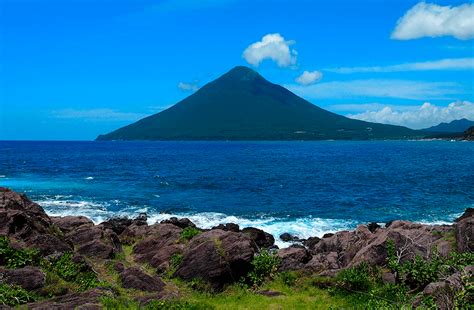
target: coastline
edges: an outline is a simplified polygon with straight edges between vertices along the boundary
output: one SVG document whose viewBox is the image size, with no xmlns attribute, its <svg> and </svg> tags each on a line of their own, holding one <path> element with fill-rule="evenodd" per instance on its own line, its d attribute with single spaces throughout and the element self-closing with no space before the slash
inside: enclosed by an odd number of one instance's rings
<svg viewBox="0 0 474 310">
<path fill-rule="evenodd" d="M 237 281 L 249 281 L 253 283 L 247 294 L 260 294 L 258 288 L 277 274 L 297 273 L 306 279 L 326 278 L 326 285 L 339 289 L 345 289 L 340 275 L 367 265 L 382 268 L 380 286 L 399 285 L 403 278 L 399 278 L 390 265 L 391 246 L 400 254 L 398 264 L 409 264 L 418 257 L 428 263 L 438 259 L 453 260 L 452 253 L 459 253 L 462 264 L 450 271 L 450 277 L 459 277 L 474 272 L 474 225 L 474 209 L 469 209 L 451 225 L 425 225 L 404 221 L 394 221 L 382 227 L 375 223 L 360 225 L 353 231 L 340 231 L 320 237 L 311 237 L 284 248 L 275 247 L 275 237 L 257 228 L 241 228 L 233 222 L 208 229 L 201 229 L 187 218 L 173 218 L 148 226 L 146 214 L 142 214 L 135 218 L 114 218 L 96 225 L 88 218 L 81 216 L 49 217 L 40 206 L 31 201 L 25 196 L 1 187 L 0 219 L 2 223 L 0 235 L 7 237 L 0 256 L 13 251 L 21 251 L 25 248 L 36 248 L 40 256 L 25 263 L 8 266 L 5 257 L 0 257 L 2 278 L 31 292 L 36 303 L 29 304 L 29 308 L 74 307 L 92 303 L 101 308 L 106 297 L 111 302 L 122 295 L 144 305 L 157 300 L 167 302 L 185 294 L 186 289 L 175 286 L 177 280 L 192 283 L 198 279 L 211 293 L 209 302 Z M 58 261 L 63 261 L 65 256 L 72 260 L 69 264 L 82 266 L 79 273 L 86 273 L 95 279 L 85 290 L 69 289 L 53 298 L 41 297 L 49 286 L 46 275 L 54 271 Z M 435 305 L 446 301 L 445 288 L 433 278 L 434 282 L 416 286 L 417 295 L 410 295 L 409 304 L 423 306 L 426 298 L 431 298 Z M 252 277 L 258 270 L 258 260 L 270 259 L 275 269 L 261 278 Z M 463 283 L 449 286 L 452 294 L 462 291 L 465 287 Z M 22 280 L 27 272 L 31 276 L 27 283 Z M 281 292 L 270 291 L 270 295 L 281 296 Z M 452 302 L 459 302 L 453 296 L 449 295 Z M 441 287 L 427 291 L 428 287 Z M 115 286 L 119 291 L 109 290 Z M 44 262 L 36 265 L 37 259 Z M 291 240 L 294 236 L 284 236 Z"/>
</svg>

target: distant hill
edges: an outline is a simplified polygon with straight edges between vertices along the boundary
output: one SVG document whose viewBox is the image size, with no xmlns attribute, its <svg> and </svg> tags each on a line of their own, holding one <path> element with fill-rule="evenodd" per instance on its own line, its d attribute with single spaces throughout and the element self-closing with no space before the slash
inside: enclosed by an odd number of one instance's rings
<svg viewBox="0 0 474 310">
<path fill-rule="evenodd" d="M 401 139 L 422 136 L 422 132 L 409 129 L 405 127 L 372 123 L 347 118 L 322 109 L 298 96 L 281 86 L 272 83 L 250 68 L 240 66 L 234 68 L 217 79 L 207 84 L 193 94 L 168 109 L 140 120 L 130 125 L 123 127 L 105 135 L 100 135 L 96 140 L 310 140 L 333 139 Z"/>
<path fill-rule="evenodd" d="M 474 121 L 469 120 L 464 118 L 465 119 L 455 120 L 449 123 L 441 123 L 435 126 L 430 127 L 422 130 L 424 131 L 432 133 L 461 133 L 465 131 L 469 128 L 473 126 L 474 126 Z"/>
</svg>

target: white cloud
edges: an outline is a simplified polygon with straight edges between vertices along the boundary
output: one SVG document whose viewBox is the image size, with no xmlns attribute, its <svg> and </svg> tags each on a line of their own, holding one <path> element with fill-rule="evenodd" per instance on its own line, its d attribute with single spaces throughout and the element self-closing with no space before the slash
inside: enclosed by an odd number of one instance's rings
<svg viewBox="0 0 474 310">
<path fill-rule="evenodd" d="M 284 86 L 297 94 L 308 99 L 321 99 L 325 98 L 334 99 L 351 99 L 355 97 L 397 98 L 420 100 L 445 99 L 452 99 L 454 94 L 464 94 L 465 92 L 455 82 L 431 82 L 408 80 L 399 80 L 370 79 L 366 80 L 337 81 L 314 84 L 315 85 L 303 86 L 294 84 Z"/>
<path fill-rule="evenodd" d="M 183 82 L 179 82 L 178 84 L 178 88 L 184 91 L 194 92 L 198 90 L 199 89 L 198 82 L 189 83 Z"/>
<path fill-rule="evenodd" d="M 323 74 L 319 71 L 311 71 L 313 72 L 308 71 L 304 71 L 300 76 L 296 78 L 296 82 L 302 85 L 309 85 L 314 84 L 321 80 L 323 76 Z"/>
<path fill-rule="evenodd" d="M 349 114 L 348 117 L 361 120 L 387 124 L 400 125 L 415 129 L 420 129 L 430 127 L 438 124 L 442 122 L 451 122 L 451 121 L 464 118 L 474 120 L 474 103 L 467 101 L 458 101 L 451 103 L 445 107 L 437 106 L 427 102 L 422 105 L 417 107 L 413 107 L 397 110 L 391 107 L 387 106 L 375 111 L 368 111 L 357 114 Z"/>
<path fill-rule="evenodd" d="M 420 62 L 408 63 L 386 66 L 378 66 L 356 67 L 344 67 L 338 68 L 326 69 L 326 71 L 345 74 L 356 73 L 379 72 L 393 72 L 416 71 L 448 70 L 474 70 L 474 58 L 456 58 L 454 59 L 444 59 L 432 61 Z"/>
<path fill-rule="evenodd" d="M 52 111 L 51 115 L 55 118 L 62 119 L 80 119 L 90 121 L 133 121 L 137 120 L 146 116 L 146 114 L 126 112 L 122 112 L 111 109 L 105 108 L 99 108 L 97 109 L 82 110 L 74 109 L 64 109 L 60 110 Z"/>
<path fill-rule="evenodd" d="M 268 34 L 263 37 L 261 41 L 256 42 L 247 47 L 243 53 L 243 57 L 250 65 L 258 66 L 264 59 L 270 59 L 277 63 L 281 67 L 286 67 L 297 64 L 297 53 L 294 49 L 290 49 L 290 47 L 295 41 L 287 41 L 278 33 L 273 34 Z"/>
<path fill-rule="evenodd" d="M 439 5 L 420 2 L 409 10 L 403 17 L 398 20 L 397 25 L 391 36 L 392 39 L 403 40 L 407 40 L 416 39 L 424 37 L 431 37 L 452 36 L 458 39 L 464 40 L 474 38 L 474 4 L 464 4 L 456 7 Z"/>
</svg>

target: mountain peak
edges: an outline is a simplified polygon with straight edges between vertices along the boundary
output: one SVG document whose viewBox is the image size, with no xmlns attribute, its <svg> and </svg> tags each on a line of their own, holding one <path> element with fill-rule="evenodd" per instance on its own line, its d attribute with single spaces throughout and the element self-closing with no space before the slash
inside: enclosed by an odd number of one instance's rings
<svg viewBox="0 0 474 310">
<path fill-rule="evenodd" d="M 243 80 L 241 81 L 260 79 L 264 79 L 261 75 L 254 70 L 248 67 L 244 66 L 236 66 L 222 76 L 224 78 L 236 80 Z"/>
</svg>

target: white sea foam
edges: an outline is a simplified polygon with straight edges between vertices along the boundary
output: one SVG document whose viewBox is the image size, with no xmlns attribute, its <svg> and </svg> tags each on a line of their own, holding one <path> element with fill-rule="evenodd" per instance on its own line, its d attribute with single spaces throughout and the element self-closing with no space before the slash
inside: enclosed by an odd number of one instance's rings
<svg viewBox="0 0 474 310">
<path fill-rule="evenodd" d="M 88 177 L 86 177 L 85 180 L 92 180 L 95 178 L 91 176 Z"/>
</svg>

